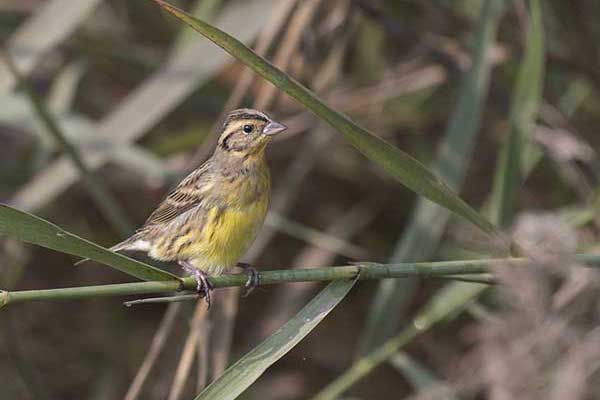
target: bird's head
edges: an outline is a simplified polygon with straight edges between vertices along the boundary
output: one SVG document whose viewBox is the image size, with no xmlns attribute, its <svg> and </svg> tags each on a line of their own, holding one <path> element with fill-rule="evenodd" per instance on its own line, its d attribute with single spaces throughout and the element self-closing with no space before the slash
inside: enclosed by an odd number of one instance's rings
<svg viewBox="0 0 600 400">
<path fill-rule="evenodd" d="M 263 151 L 266 146 L 273 136 L 288 128 L 284 125 L 274 121 L 265 114 L 256 110 L 244 108 L 231 111 L 227 116 L 223 125 L 218 143 L 218 149 L 222 152 L 226 152 L 233 155 L 242 155 L 251 154 Z"/>
</svg>

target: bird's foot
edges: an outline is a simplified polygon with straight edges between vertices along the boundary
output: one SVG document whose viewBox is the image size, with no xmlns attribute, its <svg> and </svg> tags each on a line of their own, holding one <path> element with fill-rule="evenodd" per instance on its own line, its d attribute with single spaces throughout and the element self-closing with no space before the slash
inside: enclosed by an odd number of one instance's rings
<svg viewBox="0 0 600 400">
<path fill-rule="evenodd" d="M 208 309 L 211 305 L 211 291 L 215 288 L 212 284 L 208 279 L 208 275 L 203 271 L 195 267 L 189 263 L 183 261 L 179 263 L 185 271 L 193 276 L 196 282 L 196 290 L 199 295 L 204 298 Z"/>
<path fill-rule="evenodd" d="M 246 297 L 250 295 L 254 289 L 260 285 L 260 276 L 258 271 L 249 264 L 239 262 L 241 263 L 237 263 L 237 266 L 243 269 L 247 276 L 247 280 L 244 286 L 245 290 L 242 296 Z"/>
</svg>

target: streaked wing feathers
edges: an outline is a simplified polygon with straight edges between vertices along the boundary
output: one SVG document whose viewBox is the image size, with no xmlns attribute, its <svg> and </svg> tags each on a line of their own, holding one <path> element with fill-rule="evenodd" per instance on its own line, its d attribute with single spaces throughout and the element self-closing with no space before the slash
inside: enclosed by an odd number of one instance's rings
<svg viewBox="0 0 600 400">
<path fill-rule="evenodd" d="M 200 189 L 203 180 L 205 180 L 208 167 L 206 164 L 191 173 L 185 178 L 181 182 L 162 202 L 157 208 L 148 218 L 144 225 L 144 228 L 154 225 L 165 224 L 173 220 L 179 216 L 199 205 L 203 198 L 204 194 Z"/>
</svg>

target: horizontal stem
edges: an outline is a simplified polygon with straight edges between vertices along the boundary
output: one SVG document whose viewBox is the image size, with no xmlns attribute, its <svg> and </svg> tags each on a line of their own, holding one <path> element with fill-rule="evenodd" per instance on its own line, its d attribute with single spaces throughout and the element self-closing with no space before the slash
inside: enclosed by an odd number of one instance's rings
<svg viewBox="0 0 600 400">
<path fill-rule="evenodd" d="M 273 270 L 260 273 L 260 285 L 266 285 L 297 282 L 306 282 L 329 281 L 354 278 L 358 275 L 361 280 L 414 277 L 447 277 L 452 278 L 459 276 L 463 278 L 467 275 L 488 273 L 493 266 L 514 266 L 525 265 L 533 261 L 526 258 L 505 258 L 503 259 L 484 259 L 434 262 L 382 264 L 367 262 L 344 266 L 301 269 Z M 192 277 L 188 277 L 181 280 L 158 281 L 127 283 L 41 290 L 9 291 L 0 291 L 0 307 L 10 304 L 22 302 L 46 300 L 67 300 L 109 296 L 121 296 L 166 293 L 185 290 L 195 290 L 196 283 Z M 244 274 L 228 274 L 209 278 L 215 288 L 242 286 L 246 283 L 248 277 Z M 600 254 L 581 254 L 574 257 L 574 261 L 590 266 L 600 266 Z"/>
</svg>

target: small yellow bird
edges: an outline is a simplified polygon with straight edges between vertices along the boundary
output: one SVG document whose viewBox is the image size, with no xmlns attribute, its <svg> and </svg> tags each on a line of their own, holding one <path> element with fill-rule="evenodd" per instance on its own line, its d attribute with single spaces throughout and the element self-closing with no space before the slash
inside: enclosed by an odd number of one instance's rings
<svg viewBox="0 0 600 400">
<path fill-rule="evenodd" d="M 207 275 L 219 275 L 239 264 L 248 274 L 247 289 L 251 289 L 258 284 L 258 276 L 255 270 L 246 264 L 237 263 L 253 242 L 264 222 L 270 198 L 270 174 L 265 159 L 265 148 L 274 135 L 285 130 L 286 126 L 271 119 L 264 113 L 251 109 L 238 109 L 229 113 L 222 127 L 217 146 L 212 156 L 197 169 L 190 173 L 162 202 L 137 232 L 127 239 L 110 249 L 114 251 L 126 250 L 147 252 L 150 257 L 158 260 L 176 262 L 196 278 L 198 291 L 202 294 L 210 307 L 210 292 L 213 288 L 207 279 Z"/>
</svg>

